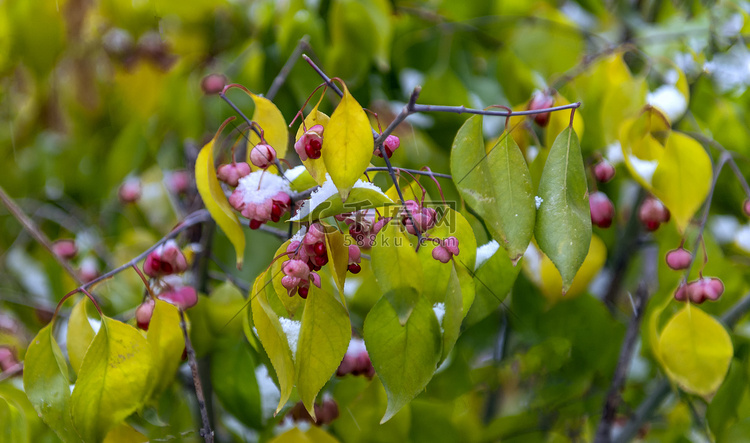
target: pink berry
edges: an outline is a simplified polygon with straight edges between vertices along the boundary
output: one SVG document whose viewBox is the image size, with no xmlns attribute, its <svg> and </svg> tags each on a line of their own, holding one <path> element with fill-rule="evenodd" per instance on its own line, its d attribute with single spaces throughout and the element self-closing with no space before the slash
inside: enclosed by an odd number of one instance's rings
<svg viewBox="0 0 750 443">
<path fill-rule="evenodd" d="M 142 190 L 141 185 L 140 179 L 136 178 L 129 178 L 121 185 L 118 191 L 118 196 L 121 202 L 126 204 L 129 203 L 133 203 L 140 199 Z"/>
<path fill-rule="evenodd" d="M 158 247 L 147 256 L 144 265 L 144 272 L 151 277 L 155 278 L 166 275 L 170 275 L 176 273 L 181 273 L 187 270 L 187 260 L 177 244 L 174 240 L 169 240 Z"/>
<path fill-rule="evenodd" d="M 139 328 L 147 331 L 148 329 L 155 305 L 154 299 L 148 298 L 136 308 L 135 315 L 136 321 Z"/>
<path fill-rule="evenodd" d="M 554 103 L 554 97 L 545 92 L 538 91 L 533 96 L 528 106 L 528 110 L 537 110 L 551 107 Z M 534 114 L 534 120 L 540 127 L 546 127 L 549 122 L 550 117 L 550 113 Z"/>
<path fill-rule="evenodd" d="M 321 158 L 322 138 L 324 130 L 323 125 L 315 125 L 307 130 L 295 143 L 294 147 L 300 158 L 303 162 L 309 158 L 316 159 Z"/>
<path fill-rule="evenodd" d="M 321 282 L 320 277 L 317 273 L 313 272 L 311 272 L 309 278 L 309 282 L 319 288 L 321 287 Z"/>
<path fill-rule="evenodd" d="M 683 281 L 675 292 L 674 296 L 675 300 L 680 301 L 686 301 L 688 297 L 688 285 L 685 283 Z"/>
<path fill-rule="evenodd" d="M 247 176 L 252 172 L 249 164 L 242 162 L 237 163 L 233 162 L 234 163 L 220 165 L 217 171 L 217 178 L 222 181 L 233 187 L 237 187 L 241 178 Z"/>
<path fill-rule="evenodd" d="M 443 246 L 436 246 L 432 251 L 432 257 L 437 260 L 443 263 L 448 263 L 453 255 Z"/>
<path fill-rule="evenodd" d="M 602 183 L 605 183 L 609 181 L 614 177 L 615 173 L 615 169 L 606 159 L 602 159 L 599 163 L 595 164 L 593 168 L 594 175 L 597 180 Z"/>
<path fill-rule="evenodd" d="M 639 210 L 639 219 L 646 228 L 647 230 L 652 231 L 657 229 L 661 223 L 669 222 L 670 218 L 670 214 L 667 208 L 663 204 L 662 202 L 655 198 L 651 197 L 647 197 L 642 204 Z"/>
<path fill-rule="evenodd" d="M 298 290 L 298 292 L 301 298 L 306 299 L 308 295 L 309 291 L 308 287 L 300 287 Z"/>
<path fill-rule="evenodd" d="M 253 219 L 252 218 L 249 222 L 249 225 L 250 229 L 255 230 L 259 229 L 262 224 L 263 224 L 261 221 Z"/>
<path fill-rule="evenodd" d="M 750 217 L 750 198 L 748 199 L 746 199 L 743 204 L 743 211 L 746 216 Z"/>
<path fill-rule="evenodd" d="M 223 91 L 225 85 L 227 80 L 225 76 L 221 74 L 209 74 L 202 79 L 201 84 L 201 88 L 206 95 L 212 95 L 217 94 Z"/>
<path fill-rule="evenodd" d="M 614 206 L 610 199 L 602 192 L 596 192 L 590 195 L 590 206 L 591 220 L 593 224 L 601 228 L 607 228 L 611 226 L 615 211 Z"/>
<path fill-rule="evenodd" d="M 6 346 L 0 346 L 0 372 L 3 372 L 12 368 L 18 364 L 18 361 L 15 354 L 12 349 Z"/>
<path fill-rule="evenodd" d="M 344 376 L 352 372 L 356 368 L 357 360 L 355 356 L 348 353 L 346 353 L 335 374 L 340 377 Z"/>
<path fill-rule="evenodd" d="M 250 155 L 252 163 L 256 166 L 260 168 L 265 169 L 272 165 L 276 159 L 276 151 L 269 145 L 261 143 L 252 148 Z"/>
<path fill-rule="evenodd" d="M 688 268 L 692 260 L 692 254 L 688 251 L 681 247 L 676 249 L 669 251 L 666 256 L 666 262 L 669 267 L 674 270 L 683 270 Z"/>
<path fill-rule="evenodd" d="M 74 240 L 68 239 L 62 239 L 54 242 L 52 246 L 54 253 L 60 257 L 65 260 L 69 260 L 73 258 L 77 255 L 78 250 Z"/>
<path fill-rule="evenodd" d="M 360 263 L 361 259 L 361 252 L 360 248 L 356 245 L 349 245 L 348 248 L 349 263 L 352 264 Z"/>
<path fill-rule="evenodd" d="M 195 289 L 189 286 L 185 286 L 178 288 L 171 288 L 166 291 L 159 294 L 159 298 L 176 306 L 181 310 L 185 310 L 197 304 L 198 298 Z"/>
<path fill-rule="evenodd" d="M 450 254 L 454 255 L 459 255 L 458 239 L 454 236 L 450 236 L 443 240 L 441 244 Z"/>
<path fill-rule="evenodd" d="M 706 300 L 711 300 L 713 301 L 718 300 L 724 291 L 724 286 L 722 281 L 717 278 L 705 277 L 688 284 L 688 294 L 692 302 L 699 304 Z"/>
<path fill-rule="evenodd" d="M 168 184 L 169 189 L 175 194 L 183 194 L 187 192 L 190 186 L 190 175 L 187 171 L 183 170 L 177 170 L 179 171 L 174 171 L 169 175 Z"/>
</svg>

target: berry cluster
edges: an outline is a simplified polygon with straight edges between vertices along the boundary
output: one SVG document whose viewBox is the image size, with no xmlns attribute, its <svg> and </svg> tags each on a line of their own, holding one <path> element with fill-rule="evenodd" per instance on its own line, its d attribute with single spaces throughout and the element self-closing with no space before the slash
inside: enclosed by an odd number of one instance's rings
<svg viewBox="0 0 750 443">
<path fill-rule="evenodd" d="M 324 129 L 322 125 L 314 125 L 303 134 L 295 143 L 294 148 L 302 161 L 306 161 L 308 159 L 317 159 L 321 157 L 321 150 L 322 146 Z"/>
<path fill-rule="evenodd" d="M 153 278 L 157 278 L 168 275 L 184 272 L 187 268 L 187 260 L 177 244 L 174 240 L 169 240 L 158 247 L 147 256 L 144 265 L 144 272 L 149 276 Z"/>
<path fill-rule="evenodd" d="M 400 145 L 400 140 L 397 136 L 393 135 L 389 135 L 383 143 L 383 146 L 385 150 L 387 157 L 391 158 L 396 149 L 398 149 Z M 383 158 L 382 152 L 376 146 L 372 154 L 378 157 Z"/>
<path fill-rule="evenodd" d="M 369 249 L 373 244 L 377 234 L 392 218 L 379 217 L 376 222 L 377 212 L 371 208 L 370 210 L 364 210 L 351 213 L 346 213 L 335 216 L 336 220 L 345 222 L 349 227 L 349 233 L 360 248 Z"/>
<path fill-rule="evenodd" d="M 363 375 L 369 379 L 375 375 L 375 371 L 370 359 L 363 340 L 358 338 L 353 337 L 350 342 L 349 346 L 345 355 L 336 372 L 337 376 L 342 377 L 348 374 L 356 376 Z"/>
<path fill-rule="evenodd" d="M 437 221 L 437 216 L 436 211 L 432 208 L 424 207 L 414 200 L 407 200 L 404 204 L 405 208 L 400 211 L 401 222 L 409 233 L 415 236 L 418 230 L 421 234 L 422 233 L 434 227 Z M 410 213 L 412 217 L 408 217 Z M 412 223 L 412 219 L 413 218 L 414 223 Z"/>
<path fill-rule="evenodd" d="M 290 297 L 299 294 L 303 299 L 307 298 L 310 282 L 320 288 L 320 276 L 314 272 L 320 270 L 329 260 L 325 243 L 325 232 L 321 223 L 312 223 L 301 241 L 293 240 L 288 246 L 286 251 L 290 258 L 282 267 L 284 275 L 281 281 L 282 285 L 286 288 Z"/>
<path fill-rule="evenodd" d="M 229 203 L 244 216 L 250 220 L 249 225 L 251 229 L 257 229 L 263 224 L 269 221 L 278 222 L 283 214 L 290 209 L 291 203 L 289 184 L 281 177 L 271 174 L 264 174 L 264 171 L 256 171 L 241 177 L 238 181 L 237 187 L 229 197 Z"/>
<path fill-rule="evenodd" d="M 220 165 L 217 170 L 217 178 L 221 181 L 233 187 L 237 187 L 240 179 L 248 175 L 252 172 L 251 168 L 248 163 L 242 162 L 231 162 L 233 163 Z"/>
</svg>

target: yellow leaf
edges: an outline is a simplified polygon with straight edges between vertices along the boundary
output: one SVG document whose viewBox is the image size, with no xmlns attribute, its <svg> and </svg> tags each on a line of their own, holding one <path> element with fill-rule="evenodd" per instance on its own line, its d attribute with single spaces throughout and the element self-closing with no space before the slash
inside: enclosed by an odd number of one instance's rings
<svg viewBox="0 0 750 443">
<path fill-rule="evenodd" d="M 196 160 L 196 180 L 199 193 L 205 205 L 212 217 L 227 236 L 235 249 L 238 270 L 242 265 L 245 246 L 245 236 L 238 218 L 229 203 L 217 178 L 215 165 L 213 148 L 219 135 L 227 124 L 235 118 L 231 117 L 223 123 L 212 140 L 202 148 Z"/>
<path fill-rule="evenodd" d="M 150 440 L 144 435 L 125 423 L 121 423 L 110 431 L 108 433 L 102 443 L 144 443 Z"/>
<path fill-rule="evenodd" d="M 585 292 L 589 284 L 602 268 L 606 260 L 607 252 L 603 241 L 597 236 L 592 234 L 590 246 L 585 260 L 576 274 L 570 287 L 566 294 L 562 296 L 562 279 L 559 272 L 550 259 L 533 244 L 529 247 L 534 249 L 526 253 L 522 262 L 524 273 L 539 286 L 544 296 L 552 303 L 572 298 Z M 531 255 L 537 253 L 536 258 Z"/>
<path fill-rule="evenodd" d="M 88 303 L 88 298 L 84 296 L 74 307 L 72 311 L 68 322 L 67 339 L 67 345 L 69 360 L 74 371 L 78 373 L 86 351 L 94 338 L 95 334 L 90 324 L 86 311 L 86 305 Z"/>
<path fill-rule="evenodd" d="M 545 147 L 551 147 L 557 137 L 563 130 L 569 126 L 570 122 L 570 110 L 566 111 L 558 111 L 550 113 L 550 117 L 545 136 Z M 581 113 L 576 111 L 573 121 L 573 127 L 574 131 L 579 138 L 583 138 L 584 128 L 584 123 Z M 556 93 L 555 98 L 554 106 L 563 106 L 571 103 L 566 98 Z"/>
<path fill-rule="evenodd" d="M 265 141 L 276 150 L 277 158 L 285 158 L 289 139 L 288 128 L 282 114 L 275 104 L 266 98 L 254 94 L 246 90 L 245 91 L 252 99 L 255 105 L 255 110 L 251 119 L 255 122 L 262 128 Z M 249 137 L 249 148 L 247 154 L 247 160 L 250 164 L 250 157 L 251 147 L 261 142 L 256 133 L 250 130 Z"/>
<path fill-rule="evenodd" d="M 709 192 L 713 172 L 710 159 L 701 145 L 693 139 L 681 133 L 672 132 L 667 139 L 664 153 L 653 175 L 653 192 L 664 204 L 670 211 L 680 232 L 684 232 L 690 220 L 702 204 Z"/>
<path fill-rule="evenodd" d="M 181 329 L 178 309 L 173 305 L 157 298 L 147 334 L 147 341 L 151 346 L 153 357 L 153 372 L 150 378 L 152 390 L 149 397 L 156 399 L 169 385 L 174 379 L 177 369 L 181 363 L 181 355 L 185 348 L 185 340 Z"/>
<path fill-rule="evenodd" d="M 344 95 L 331 117 L 324 133 L 322 151 L 322 158 L 329 173 L 340 194 L 343 201 L 347 199 L 350 189 L 360 177 L 369 164 L 374 148 L 372 129 L 365 111 L 351 95 L 342 81 Z"/>
<path fill-rule="evenodd" d="M 344 287 L 348 269 L 349 250 L 348 245 L 345 241 L 345 236 L 335 228 L 328 228 L 325 237 L 325 242 L 332 274 L 340 295 L 339 301 L 346 307 L 344 292 Z"/>
<path fill-rule="evenodd" d="M 696 307 L 688 305 L 671 318 L 663 330 L 659 342 L 659 350 L 662 363 L 669 377 L 687 391 L 699 395 L 706 396 L 716 391 L 724 379 L 733 355 L 733 346 L 729 334 L 719 322 Z"/>
<path fill-rule="evenodd" d="M 299 140 L 304 133 L 306 127 L 308 130 L 315 125 L 321 125 L 324 129 L 324 140 L 327 135 L 325 130 L 330 119 L 328 115 L 318 110 L 320 100 L 305 119 L 304 124 L 299 126 L 295 139 L 295 140 Z M 322 185 L 326 179 L 326 167 L 322 157 L 317 159 L 308 159 L 302 162 L 318 185 Z"/>
</svg>

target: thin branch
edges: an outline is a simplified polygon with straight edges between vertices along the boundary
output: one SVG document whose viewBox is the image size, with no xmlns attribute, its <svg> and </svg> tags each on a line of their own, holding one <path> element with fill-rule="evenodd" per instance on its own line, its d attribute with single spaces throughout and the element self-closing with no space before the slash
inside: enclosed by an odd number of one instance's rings
<svg viewBox="0 0 750 443">
<path fill-rule="evenodd" d="M 23 211 L 5 191 L 0 185 L 0 199 L 9 211 L 19 222 L 26 231 L 53 256 L 58 263 L 73 279 L 79 285 L 83 283 L 78 274 L 72 267 L 70 263 L 55 253 L 51 242 L 43 232 L 38 227 Z"/>
<path fill-rule="evenodd" d="M 632 359 L 634 349 L 638 339 L 640 326 L 647 303 L 648 295 L 648 290 L 645 283 L 641 282 L 636 292 L 634 313 L 631 317 L 621 349 L 619 357 L 612 381 L 606 398 L 603 407 L 602 417 L 598 427 L 594 441 L 600 443 L 607 443 L 611 442 L 611 433 L 612 427 L 620 401 L 620 392 L 624 385 L 628 368 Z"/>
<path fill-rule="evenodd" d="M 304 50 L 309 47 L 310 36 L 305 34 L 299 41 L 295 49 L 273 81 L 271 86 L 267 92 L 266 97 L 268 100 L 272 100 L 278 92 L 288 76 Z"/>
<path fill-rule="evenodd" d="M 88 282 L 83 284 L 77 289 L 81 290 L 89 288 L 99 282 L 109 278 L 133 266 L 145 258 L 154 250 L 166 242 L 166 241 L 175 237 L 180 233 L 197 224 L 205 222 L 211 219 L 207 210 L 203 209 L 194 212 L 189 215 L 176 227 L 169 233 L 156 243 L 145 251 L 126 263 Z"/>
<path fill-rule="evenodd" d="M 395 167 L 393 168 L 397 172 L 403 171 L 412 174 L 417 175 L 432 176 L 441 178 L 452 179 L 452 177 L 450 174 L 438 173 L 427 171 L 418 170 Z M 388 168 L 384 167 L 370 167 L 365 170 L 365 172 L 384 172 L 388 171 Z"/>
<path fill-rule="evenodd" d="M 202 422 L 203 426 L 200 431 L 201 436 L 203 437 L 206 443 L 213 443 L 214 439 L 214 434 L 211 428 L 200 378 L 198 372 L 198 368 L 194 349 L 192 346 L 187 329 L 184 311 L 179 308 L 180 320 L 180 324 L 185 342 L 185 347 L 192 375 Z"/>
<path fill-rule="evenodd" d="M 376 138 L 375 143 L 376 146 L 382 145 L 386 139 L 400 123 L 402 123 L 407 117 L 415 112 L 416 102 L 421 91 L 421 86 L 414 87 L 414 89 L 407 104 L 402 110 L 383 132 Z"/>
<path fill-rule="evenodd" d="M 576 109 L 581 106 L 581 102 L 576 102 L 570 104 L 532 110 L 516 111 L 510 112 L 506 111 L 484 110 L 469 108 L 462 106 L 425 105 L 418 104 L 414 105 L 414 112 L 443 112 L 460 114 L 465 113 L 490 116 L 497 116 L 501 117 L 534 115 L 570 109 Z"/>
</svg>

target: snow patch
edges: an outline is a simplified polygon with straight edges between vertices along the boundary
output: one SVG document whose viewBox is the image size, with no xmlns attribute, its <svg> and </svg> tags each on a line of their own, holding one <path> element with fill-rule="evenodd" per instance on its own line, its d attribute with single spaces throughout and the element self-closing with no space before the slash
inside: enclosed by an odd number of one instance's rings
<svg viewBox="0 0 750 443">
<path fill-rule="evenodd" d="M 244 177 L 240 178 L 236 191 L 240 192 L 243 198 L 244 204 L 260 204 L 273 197 L 279 192 L 292 193 L 288 181 L 281 177 L 264 171 L 256 171 Z"/>
<path fill-rule="evenodd" d="M 541 282 L 541 268 L 542 256 L 540 252 L 533 243 L 530 243 L 525 252 L 523 256 L 524 263 L 529 271 L 530 277 L 535 283 L 540 284 Z"/>
<path fill-rule="evenodd" d="M 614 166 L 624 161 L 624 158 L 621 145 L 619 141 L 615 141 L 607 146 L 605 149 L 606 151 L 606 157 L 609 163 Z"/>
<path fill-rule="evenodd" d="M 710 74 L 720 92 L 723 93 L 731 91 L 738 95 L 742 94 L 750 83 L 750 52 L 744 47 L 744 43 L 740 44 L 738 43 L 726 52 L 715 55 L 713 60 L 706 62 L 703 67 L 704 71 Z"/>
<path fill-rule="evenodd" d="M 482 265 L 494 255 L 498 250 L 500 246 L 498 242 L 493 240 L 477 248 L 476 257 L 475 270 L 479 269 Z"/>
<path fill-rule="evenodd" d="M 353 278 L 350 276 L 346 278 L 344 286 L 344 296 L 350 299 L 353 298 L 363 281 L 363 279 L 359 278 Z"/>
<path fill-rule="evenodd" d="M 301 208 L 295 216 L 290 219 L 290 221 L 299 221 L 306 217 L 316 209 L 320 205 L 327 200 L 338 193 L 338 190 L 334 184 L 329 174 L 326 174 L 326 179 L 324 183 L 310 195 L 309 199 L 304 201 Z M 351 188 L 359 188 L 368 189 L 377 192 L 391 201 L 381 189 L 372 183 L 359 180 Z"/>
<path fill-rule="evenodd" d="M 445 313 L 445 304 L 443 303 L 435 303 L 433 306 L 433 310 L 438 321 L 441 326 L 441 331 L 443 328 L 442 323 Z"/>
<path fill-rule="evenodd" d="M 352 337 L 349 344 L 346 354 L 353 355 L 358 355 L 364 352 L 367 352 L 365 342 L 360 338 Z"/>
<path fill-rule="evenodd" d="M 301 322 L 282 317 L 279 318 L 283 331 L 287 338 L 292 354 L 292 356 L 296 358 L 296 353 L 299 336 L 300 332 Z"/>
<path fill-rule="evenodd" d="M 711 218 L 709 225 L 709 228 L 715 240 L 720 244 L 724 244 L 732 242 L 740 226 L 739 222 L 736 217 L 728 215 L 718 215 Z"/>
<path fill-rule="evenodd" d="M 307 228 L 306 226 L 302 226 L 294 235 L 290 240 L 290 242 L 298 241 L 301 242 L 304 238 L 307 232 Z"/>
<path fill-rule="evenodd" d="M 272 417 L 275 412 L 278 403 L 280 399 L 280 392 L 278 388 L 274 383 L 272 378 L 270 377 L 268 369 L 265 365 L 262 364 L 255 368 L 255 374 L 259 389 L 260 395 L 262 418 L 266 420 Z"/>
<path fill-rule="evenodd" d="M 540 196 L 535 196 L 535 205 L 537 210 L 538 210 L 543 202 L 543 198 L 539 197 Z"/>
<path fill-rule="evenodd" d="M 652 180 L 653 175 L 658 165 L 658 162 L 654 160 L 642 160 L 632 155 L 630 158 L 631 165 L 638 175 L 645 181 L 650 184 Z"/>
<path fill-rule="evenodd" d="M 649 93 L 647 96 L 647 102 L 653 106 L 664 112 L 671 122 L 675 121 L 684 114 L 687 109 L 687 101 L 680 91 L 674 85 L 662 85 L 654 91 Z"/>
<path fill-rule="evenodd" d="M 306 171 L 306 167 L 304 165 L 300 165 L 296 167 L 288 170 L 287 170 L 284 175 L 290 182 L 292 182 L 296 179 L 303 173 Z"/>
<path fill-rule="evenodd" d="M 737 246 L 746 252 L 750 252 L 750 226 L 746 225 L 740 228 L 736 233 L 734 237 L 734 241 Z"/>
</svg>

